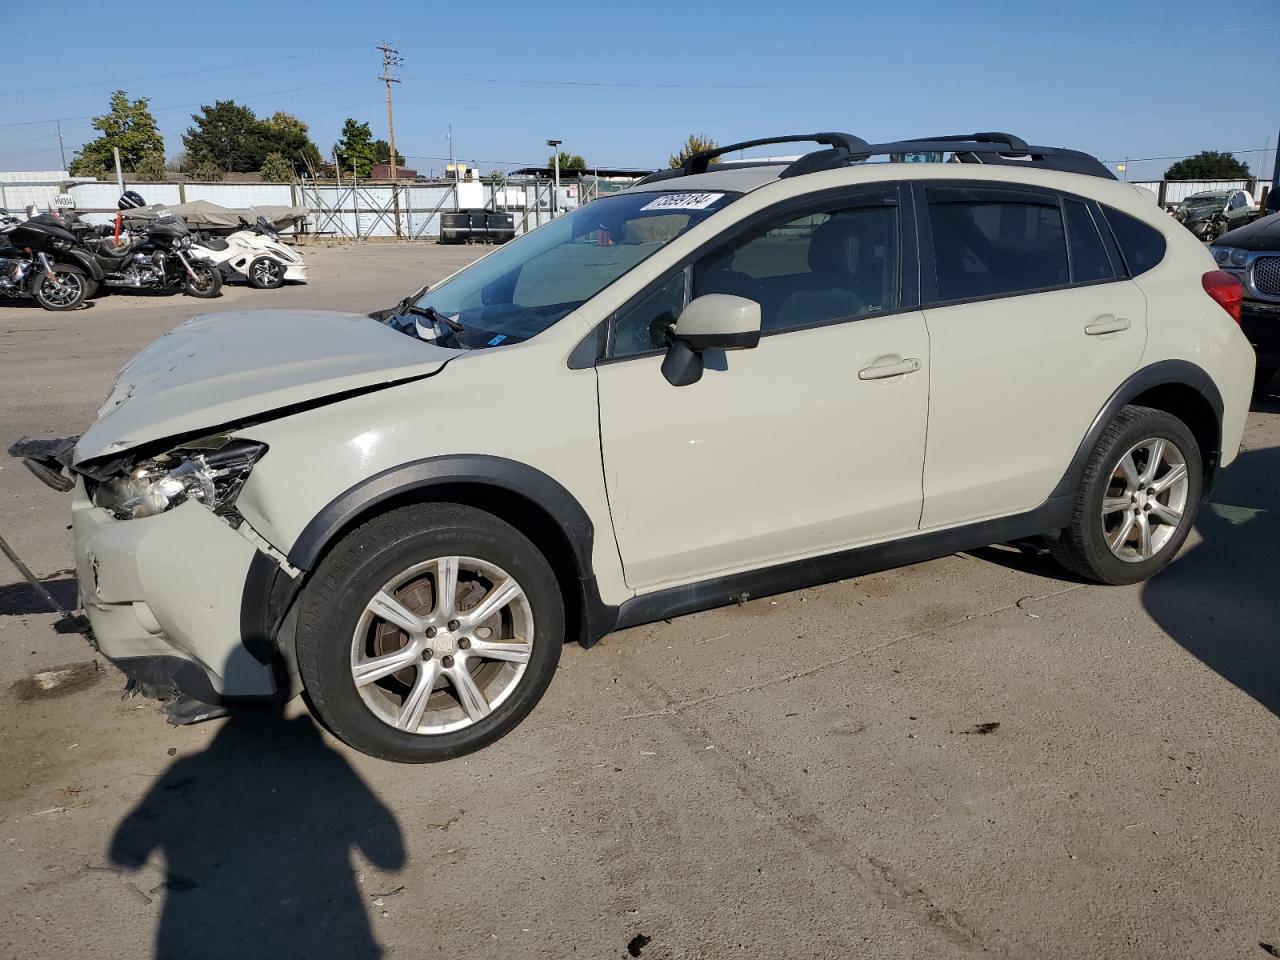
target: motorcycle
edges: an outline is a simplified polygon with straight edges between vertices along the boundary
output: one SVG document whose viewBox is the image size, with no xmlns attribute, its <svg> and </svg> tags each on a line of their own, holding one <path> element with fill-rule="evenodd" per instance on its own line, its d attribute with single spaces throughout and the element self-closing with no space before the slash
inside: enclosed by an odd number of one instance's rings
<svg viewBox="0 0 1280 960">
<path fill-rule="evenodd" d="M 184 222 L 174 215 L 166 213 L 117 240 L 108 227 L 93 227 L 83 223 L 72 224 L 78 249 L 87 255 L 94 271 L 90 278 L 96 283 L 106 287 L 168 291 L 181 288 L 188 295 L 201 298 L 211 298 L 220 295 L 222 275 L 213 263 L 193 250 L 193 240 Z"/>
<path fill-rule="evenodd" d="M 307 282 L 306 265 L 300 253 L 283 242 L 278 231 L 259 213 L 255 224 L 251 226 L 241 218 L 241 228 L 223 239 L 201 235 L 195 241 L 193 248 L 216 265 L 225 280 L 244 280 L 257 289 L 276 289 L 288 281 Z"/>
<path fill-rule="evenodd" d="M 93 291 L 93 281 L 73 249 L 77 239 L 54 214 L 42 214 L 24 221 L 6 215 L 0 219 L 0 297 L 34 298 L 41 307 L 52 312 L 77 309 Z"/>
</svg>

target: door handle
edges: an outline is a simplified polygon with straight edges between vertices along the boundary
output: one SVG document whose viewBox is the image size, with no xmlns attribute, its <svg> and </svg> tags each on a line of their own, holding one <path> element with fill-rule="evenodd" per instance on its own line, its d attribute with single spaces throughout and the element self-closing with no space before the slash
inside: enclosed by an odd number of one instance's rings
<svg viewBox="0 0 1280 960">
<path fill-rule="evenodd" d="M 1131 322 L 1126 318 L 1109 315 L 1103 315 L 1095 318 L 1084 327 L 1085 335 L 1096 336 L 1120 332 L 1131 328 Z"/>
<path fill-rule="evenodd" d="M 903 359 L 895 355 L 878 357 L 872 364 L 859 370 L 858 374 L 859 380 L 873 380 L 890 378 L 916 372 L 921 369 L 921 361 L 915 358 L 909 358 Z"/>
</svg>

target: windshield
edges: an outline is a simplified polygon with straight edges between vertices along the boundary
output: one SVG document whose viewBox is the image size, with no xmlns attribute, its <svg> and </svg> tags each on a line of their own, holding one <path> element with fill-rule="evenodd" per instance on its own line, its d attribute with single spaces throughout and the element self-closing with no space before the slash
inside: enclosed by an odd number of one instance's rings
<svg viewBox="0 0 1280 960">
<path fill-rule="evenodd" d="M 1216 196 L 1204 196 L 1187 198 L 1184 202 L 1184 206 L 1191 208 L 1223 206 L 1226 200 L 1226 195 L 1218 195 Z"/>
<path fill-rule="evenodd" d="M 542 332 L 684 232 L 738 196 L 732 193 L 643 192 L 618 194 L 593 201 L 513 241 L 452 278 L 418 296 L 406 308 L 415 314 L 438 315 L 437 336 L 446 336 L 465 347 L 497 346 L 526 340 Z"/>
</svg>

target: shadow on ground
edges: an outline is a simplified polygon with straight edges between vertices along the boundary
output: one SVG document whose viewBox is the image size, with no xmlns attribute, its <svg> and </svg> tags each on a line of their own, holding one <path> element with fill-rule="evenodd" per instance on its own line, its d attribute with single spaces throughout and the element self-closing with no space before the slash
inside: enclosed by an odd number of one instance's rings
<svg viewBox="0 0 1280 960">
<path fill-rule="evenodd" d="M 164 899 L 155 939 L 155 957 L 164 960 L 235 957 L 239 960 L 291 957 L 375 958 L 382 955 L 369 921 L 368 900 L 381 890 L 357 882 L 351 857 L 354 848 L 379 869 L 399 870 L 406 857 L 398 821 L 343 758 L 325 744 L 310 717 L 283 720 L 274 709 L 241 709 L 233 712 L 203 752 L 174 761 L 117 829 L 110 843 L 110 861 L 130 871 L 153 857 L 164 863 L 166 880 L 152 893 Z"/>
<path fill-rule="evenodd" d="M 1209 503 L 1199 511 L 1196 527 L 1204 539 L 1143 588 L 1142 602 L 1152 617 L 1168 634 L 1203 663 L 1280 717 L 1280 540 L 1280 447 L 1244 452 L 1224 473 Z"/>
<path fill-rule="evenodd" d="M 15 583 L 0 585 L 0 616 L 9 616 L 54 613 L 44 598 L 24 579 Z M 74 611 L 79 605 L 77 581 L 73 571 L 62 571 L 53 576 L 39 581 L 63 608 Z"/>
</svg>

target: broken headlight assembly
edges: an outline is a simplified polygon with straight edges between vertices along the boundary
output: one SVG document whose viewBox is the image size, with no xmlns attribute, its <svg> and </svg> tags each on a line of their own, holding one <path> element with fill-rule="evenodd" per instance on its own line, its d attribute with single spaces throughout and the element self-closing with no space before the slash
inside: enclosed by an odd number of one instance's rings
<svg viewBox="0 0 1280 960">
<path fill-rule="evenodd" d="M 137 463 L 125 475 L 99 483 L 92 492 L 93 502 L 119 519 L 134 519 L 157 515 L 188 501 L 199 502 L 234 523 L 240 519 L 234 509 L 234 503 L 253 466 L 267 451 L 266 445 L 249 441 L 219 437 L 194 443 Z"/>
</svg>

